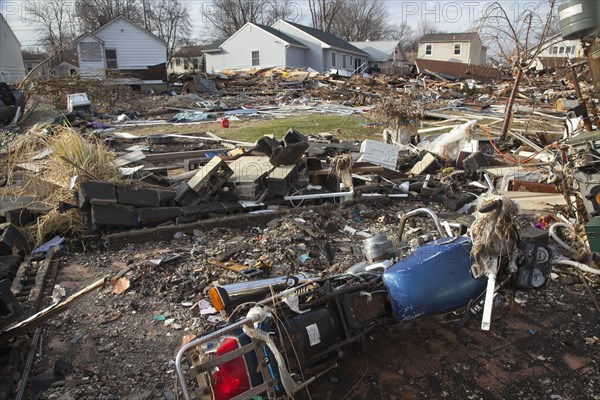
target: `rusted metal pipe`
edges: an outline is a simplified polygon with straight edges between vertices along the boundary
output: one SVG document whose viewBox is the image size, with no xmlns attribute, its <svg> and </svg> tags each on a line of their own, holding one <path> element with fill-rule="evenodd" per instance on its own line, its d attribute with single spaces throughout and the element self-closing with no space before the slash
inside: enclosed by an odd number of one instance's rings
<svg viewBox="0 0 600 400">
<path fill-rule="evenodd" d="M 505 117 L 500 138 L 500 141 L 503 142 L 505 141 L 507 136 L 514 103 L 518 90 L 519 85 L 523 74 L 523 71 L 521 67 L 519 67 L 515 80 L 512 91 L 507 104 L 505 112 Z"/>
</svg>

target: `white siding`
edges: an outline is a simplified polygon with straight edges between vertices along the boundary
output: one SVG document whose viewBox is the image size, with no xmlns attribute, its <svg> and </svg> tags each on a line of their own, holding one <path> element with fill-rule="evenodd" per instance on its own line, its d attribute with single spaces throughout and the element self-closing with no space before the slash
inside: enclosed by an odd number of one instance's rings
<svg viewBox="0 0 600 400">
<path fill-rule="evenodd" d="M 323 52 L 322 42 L 316 39 L 297 28 L 288 24 L 281 20 L 272 25 L 273 28 L 277 29 L 308 47 L 308 50 L 304 50 L 306 54 L 304 67 L 310 67 L 320 72 L 324 72 L 327 68 L 325 67 L 324 50 Z"/>
<path fill-rule="evenodd" d="M 80 76 L 83 78 L 105 78 L 105 63 L 104 52 L 102 44 L 92 37 L 88 36 L 84 36 L 77 44 L 77 49 L 78 57 L 80 68 Z M 84 54 L 81 48 L 90 43 L 97 43 L 100 47 L 100 59 L 97 61 L 89 61 L 84 59 Z"/>
<path fill-rule="evenodd" d="M 559 36 L 558 38 L 548 42 L 544 44 L 544 49 L 540 52 L 539 57 L 557 57 L 572 58 L 583 57 L 583 50 L 581 46 L 581 41 L 577 40 L 562 40 Z"/>
<path fill-rule="evenodd" d="M 287 47 L 287 66 L 292 67 L 306 67 L 306 58 L 307 50 L 302 48 L 294 47 Z"/>
<path fill-rule="evenodd" d="M 469 42 L 460 42 L 437 43 L 419 43 L 418 54 L 418 58 L 430 60 L 447 61 L 466 63 L 479 64 L 480 60 L 479 52 L 477 52 L 476 58 L 472 59 L 470 54 L 471 48 Z M 461 55 L 454 55 L 455 45 L 459 43 L 461 44 Z M 432 55 L 426 55 L 425 53 L 427 44 L 432 44 Z"/>
<path fill-rule="evenodd" d="M 145 69 L 149 66 L 166 63 L 167 59 L 167 49 L 165 44 L 157 38 L 125 19 L 120 18 L 94 32 L 94 35 L 104 42 L 104 49 L 116 49 L 117 55 L 117 68 L 129 70 L 136 69 Z"/>
<path fill-rule="evenodd" d="M 226 41 L 221 47 L 221 53 L 206 53 L 206 71 L 209 72 L 231 69 L 235 70 L 240 69 L 263 68 L 286 66 L 286 49 L 283 41 L 259 28 L 250 24 L 247 24 Z M 259 51 L 260 66 L 252 66 L 252 51 Z"/>
<path fill-rule="evenodd" d="M 19 83 L 25 76 L 25 67 L 23 62 L 20 43 L 9 26 L 0 14 L 0 81 L 10 84 Z"/>
</svg>

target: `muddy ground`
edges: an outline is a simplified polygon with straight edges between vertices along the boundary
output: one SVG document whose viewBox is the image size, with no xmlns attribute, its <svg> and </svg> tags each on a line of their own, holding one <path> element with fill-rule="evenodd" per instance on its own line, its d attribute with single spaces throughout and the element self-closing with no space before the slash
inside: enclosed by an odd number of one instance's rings
<svg viewBox="0 0 600 400">
<path fill-rule="evenodd" d="M 239 264 L 253 265 L 260 261 L 271 264 L 270 271 L 282 273 L 305 271 L 336 273 L 358 261 L 362 237 L 342 231 L 346 225 L 373 233 L 385 232 L 390 237 L 397 233 L 397 213 L 402 207 L 374 203 L 357 209 L 306 212 L 296 217 L 278 221 L 265 230 L 220 229 L 191 236 L 177 235 L 172 241 L 128 246 L 120 250 L 85 250 L 76 243 L 69 244 L 59 255 L 57 282 L 71 294 L 102 277 L 130 268 L 126 275 L 131 287 L 120 294 L 114 294 L 112 287 L 103 288 L 83 298 L 68 311 L 45 324 L 42 337 L 42 347 L 36 357 L 31 388 L 31 398 L 50 399 L 178 399 L 173 360 L 184 336 L 200 334 L 209 324 L 192 304 L 206 297 L 204 293 L 210 281 L 233 282 L 239 278 L 236 274 L 210 264 L 208 260 L 241 248 L 230 257 Z M 598 310 L 578 274 L 570 270 L 560 270 L 543 290 L 508 294 L 512 300 L 496 310 L 491 332 L 480 332 L 478 317 L 461 327 L 450 318 L 418 321 L 402 326 L 387 327 L 369 336 L 357 346 L 346 348 L 339 368 L 319 379 L 297 397 L 304 399 L 548 399 L 600 399 L 599 379 L 600 343 L 598 329 Z M 152 261 L 176 253 L 181 257 L 158 267 Z M 333 257 L 330 263 L 323 247 L 324 242 L 329 243 Z M 597 296 L 599 283 L 591 280 L 589 289 Z M 310 259 L 302 263 L 298 256 L 309 254 Z M 420 234 L 417 226 L 411 233 Z"/>
</svg>

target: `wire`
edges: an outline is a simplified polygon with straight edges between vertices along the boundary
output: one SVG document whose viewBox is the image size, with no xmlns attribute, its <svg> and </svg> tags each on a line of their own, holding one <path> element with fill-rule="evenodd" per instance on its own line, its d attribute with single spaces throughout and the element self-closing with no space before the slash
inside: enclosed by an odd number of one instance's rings
<svg viewBox="0 0 600 400">
<path fill-rule="evenodd" d="M 356 382 L 356 383 L 347 393 L 341 400 L 344 400 L 354 393 L 355 388 L 360 384 L 365 377 L 368 371 L 369 367 L 369 360 L 367 356 L 366 361 L 366 367 L 364 372 L 360 379 Z"/>
</svg>

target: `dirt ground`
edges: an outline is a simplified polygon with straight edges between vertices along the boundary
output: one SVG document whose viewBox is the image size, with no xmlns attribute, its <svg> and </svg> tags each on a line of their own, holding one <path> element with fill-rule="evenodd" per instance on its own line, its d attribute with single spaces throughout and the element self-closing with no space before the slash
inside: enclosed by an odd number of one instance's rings
<svg viewBox="0 0 600 400">
<path fill-rule="evenodd" d="M 50 399 L 179 399 L 175 375 L 174 358 L 184 336 L 200 334 L 209 324 L 192 304 L 206 297 L 204 293 L 210 281 L 230 282 L 238 278 L 235 274 L 211 265 L 206 261 L 245 243 L 231 258 L 240 263 L 252 263 L 258 260 L 273 261 L 273 273 L 306 271 L 336 273 L 360 260 L 355 251 L 363 239 L 343 231 L 346 224 L 360 230 L 394 235 L 398 225 L 394 216 L 398 208 L 373 204 L 359 210 L 337 210 L 320 213 L 305 212 L 296 219 L 286 219 L 265 230 L 257 231 L 223 229 L 186 236 L 178 235 L 170 242 L 129 245 L 121 250 L 95 250 L 85 252 L 72 243 L 60 253 L 57 282 L 71 294 L 104 276 L 112 275 L 128 267 L 129 290 L 115 295 L 111 287 L 100 289 L 79 301 L 67 312 L 48 322 L 43 329 L 42 344 L 32 373 L 31 398 Z M 495 310 L 491 332 L 480 332 L 478 316 L 459 329 L 456 322 L 441 319 L 417 321 L 407 325 L 387 327 L 369 336 L 357 346 L 346 349 L 337 369 L 319 379 L 297 397 L 303 399 L 442 399 L 600 399 L 599 379 L 600 343 L 598 332 L 598 311 L 578 274 L 562 269 L 541 291 L 517 292 L 510 304 Z M 175 253 L 181 257 L 173 262 L 157 266 L 150 262 Z M 327 262 L 320 246 L 325 240 L 331 243 L 333 261 Z M 297 260 L 302 253 L 312 257 L 304 264 Z M 598 282 L 590 281 L 591 289 L 596 295 Z"/>
</svg>

